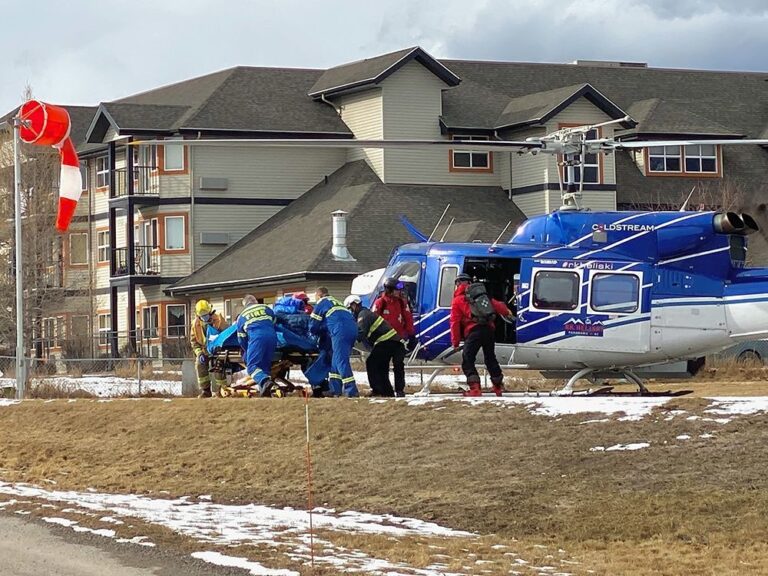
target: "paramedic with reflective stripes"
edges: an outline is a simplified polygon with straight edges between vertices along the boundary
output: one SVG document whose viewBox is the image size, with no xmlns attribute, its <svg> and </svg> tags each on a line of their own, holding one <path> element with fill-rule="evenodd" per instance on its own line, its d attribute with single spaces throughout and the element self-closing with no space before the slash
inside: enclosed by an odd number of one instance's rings
<svg viewBox="0 0 768 576">
<path fill-rule="evenodd" d="M 267 305 L 259 303 L 253 295 L 246 295 L 242 301 L 244 308 L 237 319 L 237 334 L 240 347 L 244 351 L 247 373 L 258 387 L 261 396 L 269 396 L 274 384 L 270 377 L 272 363 L 277 343 L 274 312 Z"/>
<path fill-rule="evenodd" d="M 352 312 L 357 319 L 358 333 L 357 339 L 371 352 L 366 360 L 366 369 L 372 396 L 381 396 L 392 397 L 396 395 L 389 378 L 389 370 L 390 362 L 394 363 L 397 354 L 403 350 L 403 345 L 396 330 L 380 315 L 362 306 L 360 297 L 356 295 L 350 295 L 345 299 L 344 303 Z"/>
<path fill-rule="evenodd" d="M 198 385 L 200 390 L 199 397 L 204 398 L 211 397 L 211 376 L 213 376 L 215 385 L 219 389 L 227 384 L 225 376 L 221 371 L 209 372 L 210 359 L 206 352 L 207 346 L 208 326 L 213 327 L 216 331 L 220 332 L 229 326 L 220 314 L 216 313 L 211 304 L 208 300 L 202 299 L 195 304 L 195 314 L 190 331 L 190 344 L 196 359 L 195 365 Z"/>
<path fill-rule="evenodd" d="M 404 283 L 392 277 L 387 277 L 383 284 L 385 291 L 372 305 L 371 310 L 385 319 L 388 323 L 397 333 L 403 344 L 396 352 L 393 361 L 393 367 L 396 396 L 405 396 L 405 358 L 406 348 L 411 352 L 416 346 L 416 341 L 413 317 L 407 299 L 403 294 Z"/>
<path fill-rule="evenodd" d="M 354 397 L 359 395 L 350 363 L 350 356 L 357 337 L 357 324 L 351 312 L 337 299 L 329 296 L 327 288 L 321 287 L 316 290 L 316 303 L 310 317 L 310 332 L 321 339 L 330 337 L 332 357 L 329 378 L 329 390 L 331 395 L 336 396 L 344 395 Z"/>
</svg>

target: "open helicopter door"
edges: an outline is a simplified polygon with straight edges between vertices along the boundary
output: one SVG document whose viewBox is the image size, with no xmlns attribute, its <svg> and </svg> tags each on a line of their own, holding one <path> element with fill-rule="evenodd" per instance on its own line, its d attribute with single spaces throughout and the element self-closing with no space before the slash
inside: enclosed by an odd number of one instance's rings
<svg viewBox="0 0 768 576">
<path fill-rule="evenodd" d="M 573 358 L 559 357 L 562 362 L 586 362 L 594 355 L 612 352 L 623 354 L 647 353 L 650 348 L 650 267 L 638 262 L 559 260 L 537 260 L 527 259 L 521 264 L 520 299 L 517 323 L 517 342 L 526 347 L 540 347 L 555 351 L 575 351 Z"/>
</svg>

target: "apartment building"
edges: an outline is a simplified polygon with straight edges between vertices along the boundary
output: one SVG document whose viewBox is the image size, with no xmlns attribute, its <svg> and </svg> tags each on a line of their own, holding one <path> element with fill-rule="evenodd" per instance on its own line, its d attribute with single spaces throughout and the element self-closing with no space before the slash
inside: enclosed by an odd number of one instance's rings
<svg viewBox="0 0 768 576">
<path fill-rule="evenodd" d="M 401 217 L 429 233 L 449 203 L 448 215 L 434 237 L 454 241 L 494 240 L 511 221 L 508 236 L 525 217 L 557 209 L 565 170 L 555 156 L 437 149 L 412 150 L 299 147 L 254 147 L 238 140 L 253 138 L 389 139 L 521 140 L 565 127 L 623 119 L 619 123 L 597 129 L 591 136 L 636 139 L 734 138 L 759 137 L 768 131 L 768 74 L 655 69 L 639 63 L 581 62 L 558 64 L 437 60 L 417 46 L 326 70 L 236 67 L 99 105 L 78 142 L 87 186 L 61 260 L 67 281 L 89 291 L 89 331 L 98 335 L 98 351 L 103 354 L 142 353 L 152 355 L 181 353 L 193 301 L 204 296 L 231 320 L 237 315 L 239 299 L 248 292 L 269 300 L 281 294 L 326 285 L 343 297 L 355 275 L 384 266 L 393 247 L 411 239 Z M 677 206 L 693 188 L 712 191 L 735 181 L 746 194 L 740 203 L 763 208 L 768 151 L 758 146 L 714 147 L 681 145 L 613 155 L 587 155 L 582 173 L 583 206 L 597 210 Z M 85 331 L 85 320 L 76 314 L 64 319 L 62 331 Z M 332 239 L 332 213 L 345 222 L 346 237 Z M 227 140 L 219 145 L 184 145 L 197 139 Z"/>
</svg>

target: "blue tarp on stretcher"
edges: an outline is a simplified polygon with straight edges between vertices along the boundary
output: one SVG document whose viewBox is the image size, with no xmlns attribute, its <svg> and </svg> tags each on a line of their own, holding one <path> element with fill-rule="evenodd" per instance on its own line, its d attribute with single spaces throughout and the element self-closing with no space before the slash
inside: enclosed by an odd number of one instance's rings
<svg viewBox="0 0 768 576">
<path fill-rule="evenodd" d="M 275 327 L 277 336 L 277 346 L 275 360 L 280 360 L 285 353 L 293 352 L 306 353 L 308 358 L 312 355 L 320 352 L 317 342 L 309 333 L 308 329 L 309 315 L 302 313 L 300 314 L 277 314 Z M 237 325 L 232 325 L 219 333 L 212 327 L 208 327 L 208 337 L 207 348 L 208 354 L 212 356 L 223 350 L 240 350 L 237 334 Z M 317 387 L 327 380 L 330 369 L 330 359 L 327 354 L 320 353 L 316 360 L 302 369 L 311 387 Z"/>
</svg>

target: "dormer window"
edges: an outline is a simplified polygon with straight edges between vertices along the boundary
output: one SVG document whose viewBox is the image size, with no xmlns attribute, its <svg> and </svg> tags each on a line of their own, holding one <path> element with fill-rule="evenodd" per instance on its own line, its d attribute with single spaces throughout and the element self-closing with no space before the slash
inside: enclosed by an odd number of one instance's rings
<svg viewBox="0 0 768 576">
<path fill-rule="evenodd" d="M 493 172 L 492 160 L 492 156 L 489 152 L 485 152 L 468 150 L 451 150 L 449 154 L 450 163 L 449 168 L 451 172 Z M 453 135 L 452 140 L 457 141 L 488 141 L 490 137 L 483 135 Z"/>
<path fill-rule="evenodd" d="M 716 177 L 720 175 L 719 147 L 714 145 L 688 145 L 684 146 L 656 146 L 648 148 L 646 154 L 646 175 L 667 175 Z"/>
</svg>

